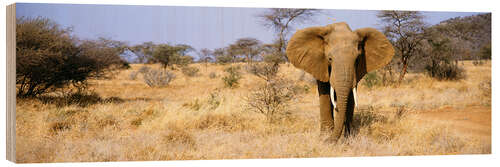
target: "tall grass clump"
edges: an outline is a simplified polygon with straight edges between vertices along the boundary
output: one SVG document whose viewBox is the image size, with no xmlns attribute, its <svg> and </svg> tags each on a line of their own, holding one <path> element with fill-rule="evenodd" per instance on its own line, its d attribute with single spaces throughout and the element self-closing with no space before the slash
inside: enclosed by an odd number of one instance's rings
<svg viewBox="0 0 500 167">
<path fill-rule="evenodd" d="M 144 81 L 148 86 L 153 87 L 161 87 L 166 86 L 176 77 L 175 74 L 166 70 L 158 70 L 150 69 L 150 70 L 144 73 L 143 76 Z"/>
</svg>

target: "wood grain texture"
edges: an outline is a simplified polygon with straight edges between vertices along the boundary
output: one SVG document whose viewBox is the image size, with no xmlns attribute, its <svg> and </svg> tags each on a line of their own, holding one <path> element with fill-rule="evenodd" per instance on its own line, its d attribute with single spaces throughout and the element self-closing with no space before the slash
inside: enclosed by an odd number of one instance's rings
<svg viewBox="0 0 500 167">
<path fill-rule="evenodd" d="M 6 30 L 7 42 L 6 55 L 7 59 L 6 63 L 7 79 L 7 90 L 6 94 L 7 98 L 6 121 L 7 125 L 6 134 L 6 157 L 8 161 L 16 162 L 16 103 L 15 86 L 16 82 L 15 80 L 16 68 L 15 64 L 16 58 L 15 59 L 16 53 L 16 4 L 12 4 L 7 6 L 6 15 Z"/>
</svg>

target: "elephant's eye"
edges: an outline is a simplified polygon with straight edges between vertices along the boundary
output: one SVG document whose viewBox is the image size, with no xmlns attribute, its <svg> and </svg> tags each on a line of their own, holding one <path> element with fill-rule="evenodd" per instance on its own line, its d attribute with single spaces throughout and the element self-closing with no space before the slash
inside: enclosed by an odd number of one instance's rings
<svg viewBox="0 0 500 167">
<path fill-rule="evenodd" d="M 329 62 L 332 62 L 332 58 L 330 56 L 328 59 Z"/>
</svg>

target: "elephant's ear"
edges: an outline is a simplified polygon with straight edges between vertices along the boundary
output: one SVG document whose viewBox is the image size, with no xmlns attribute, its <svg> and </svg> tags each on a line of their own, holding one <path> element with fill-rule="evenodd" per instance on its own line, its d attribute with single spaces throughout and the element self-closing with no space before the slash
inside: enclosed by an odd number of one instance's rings
<svg viewBox="0 0 500 167">
<path fill-rule="evenodd" d="M 328 31 L 328 27 L 310 27 L 297 31 L 292 37 L 289 41 L 286 51 L 287 56 L 289 61 L 296 67 L 305 71 L 309 73 L 318 80 L 325 82 L 329 81 L 328 67 L 329 63 L 327 58 L 324 53 L 324 41 L 323 37 Z"/>
<path fill-rule="evenodd" d="M 363 28 L 355 31 L 362 40 L 361 46 L 363 46 L 364 54 L 364 60 L 364 67 L 366 68 L 366 72 L 370 72 L 374 70 L 378 69 L 384 66 L 389 63 L 392 59 L 394 55 L 394 49 L 392 45 L 385 35 L 377 30 L 373 28 Z"/>
</svg>

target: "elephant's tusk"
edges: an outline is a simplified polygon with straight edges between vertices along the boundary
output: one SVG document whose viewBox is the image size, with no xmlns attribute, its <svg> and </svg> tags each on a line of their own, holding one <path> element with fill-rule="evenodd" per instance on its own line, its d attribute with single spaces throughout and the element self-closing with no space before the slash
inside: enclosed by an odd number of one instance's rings
<svg viewBox="0 0 500 167">
<path fill-rule="evenodd" d="M 354 87 L 353 90 L 353 94 L 355 105 L 356 109 L 358 105 L 357 98 L 356 87 Z"/>
<path fill-rule="evenodd" d="M 334 112 L 336 107 L 335 95 L 335 91 L 331 86 L 330 89 L 331 87 L 330 94 L 330 98 L 334 108 L 333 107 Z"/>
</svg>

